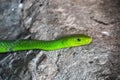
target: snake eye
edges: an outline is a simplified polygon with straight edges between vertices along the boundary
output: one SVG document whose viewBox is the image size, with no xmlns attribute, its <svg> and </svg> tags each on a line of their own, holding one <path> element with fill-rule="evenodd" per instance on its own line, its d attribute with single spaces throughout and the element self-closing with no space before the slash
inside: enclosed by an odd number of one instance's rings
<svg viewBox="0 0 120 80">
<path fill-rule="evenodd" d="M 77 40 L 77 41 L 81 41 L 79 37 Z"/>
</svg>

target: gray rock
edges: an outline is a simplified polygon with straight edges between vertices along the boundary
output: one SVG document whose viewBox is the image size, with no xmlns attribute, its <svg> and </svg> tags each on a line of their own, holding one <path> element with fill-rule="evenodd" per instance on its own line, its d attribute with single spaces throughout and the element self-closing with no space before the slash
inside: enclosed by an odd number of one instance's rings
<svg viewBox="0 0 120 80">
<path fill-rule="evenodd" d="M 78 34 L 83 33 L 92 36 L 93 42 L 89 45 L 64 49 L 53 51 L 39 51 L 41 50 L 33 51 L 21 51 L 13 53 L 5 54 L 0 55 L 0 80 L 120 80 L 120 48 L 119 44 L 120 38 L 120 28 L 119 24 L 120 16 L 120 8 L 119 10 L 120 1 L 118 0 L 62 0 L 27 0 L 23 1 L 17 0 L 10 0 L 3 1 L 1 0 L 0 3 L 0 35 L 1 39 L 12 39 L 31 38 L 43 40 L 51 40 L 61 36 L 73 34 Z M 23 7 L 21 7 L 22 5 L 23 3 Z"/>
</svg>

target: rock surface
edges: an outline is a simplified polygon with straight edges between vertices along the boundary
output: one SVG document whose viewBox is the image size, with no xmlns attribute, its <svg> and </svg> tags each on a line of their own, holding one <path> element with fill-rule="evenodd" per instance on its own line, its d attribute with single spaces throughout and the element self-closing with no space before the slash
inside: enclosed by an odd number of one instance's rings
<svg viewBox="0 0 120 80">
<path fill-rule="evenodd" d="M 0 0 L 0 38 L 4 40 L 5 39 L 24 39 L 28 38 L 46 40 L 54 39 L 58 37 L 70 34 L 78 34 L 83 33 L 92 36 L 93 40 L 92 44 L 86 46 L 69 48 L 53 51 L 45 52 L 47 51 L 21 51 L 13 53 L 5 54 L 0 54 L 0 80 L 120 80 L 120 44 L 120 28 L 119 24 L 120 16 L 120 1 L 118 0 L 63 0 Z"/>
</svg>

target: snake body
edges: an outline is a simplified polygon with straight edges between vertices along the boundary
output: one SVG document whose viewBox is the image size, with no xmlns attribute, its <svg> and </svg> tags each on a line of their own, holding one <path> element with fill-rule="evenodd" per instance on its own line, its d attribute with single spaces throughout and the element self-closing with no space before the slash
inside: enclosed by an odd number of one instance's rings
<svg viewBox="0 0 120 80">
<path fill-rule="evenodd" d="M 19 51 L 26 50 L 33 50 L 35 49 L 48 51 L 51 50 L 56 50 L 58 49 L 71 47 L 76 46 L 80 46 L 85 45 L 91 43 L 92 39 L 91 37 L 83 34 L 76 34 L 72 35 L 63 37 L 53 40 L 47 40 L 49 41 L 45 40 L 40 40 L 30 39 L 14 40 L 1 40 L 0 43 L 0 53 L 9 52 Z"/>
</svg>

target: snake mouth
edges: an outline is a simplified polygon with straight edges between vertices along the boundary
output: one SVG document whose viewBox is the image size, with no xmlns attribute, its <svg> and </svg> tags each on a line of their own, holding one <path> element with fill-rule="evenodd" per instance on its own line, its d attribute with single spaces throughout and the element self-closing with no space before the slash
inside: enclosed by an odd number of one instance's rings
<svg viewBox="0 0 120 80">
<path fill-rule="evenodd" d="M 88 36 L 87 36 L 83 42 L 83 44 L 81 43 L 83 45 L 87 45 L 92 43 L 92 37 Z"/>
<path fill-rule="evenodd" d="M 88 42 L 89 44 L 92 43 L 92 38 L 91 36 Z"/>
</svg>

